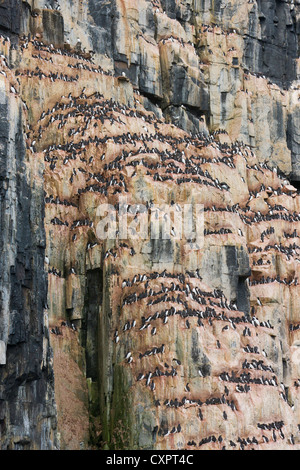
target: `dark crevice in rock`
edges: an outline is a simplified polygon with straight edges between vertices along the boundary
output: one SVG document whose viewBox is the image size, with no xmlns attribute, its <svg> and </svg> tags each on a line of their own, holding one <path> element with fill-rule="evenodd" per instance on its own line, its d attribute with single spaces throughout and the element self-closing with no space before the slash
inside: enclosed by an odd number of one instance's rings
<svg viewBox="0 0 300 470">
<path fill-rule="evenodd" d="M 249 288 L 247 282 L 248 276 L 239 276 L 238 280 L 237 291 L 237 306 L 238 310 L 244 312 L 245 314 L 249 314 L 250 312 L 250 293 Z"/>
<path fill-rule="evenodd" d="M 296 188 L 298 193 L 300 193 L 300 180 L 293 180 L 293 179 L 289 182 L 291 182 L 291 186 L 292 185 Z"/>
<path fill-rule="evenodd" d="M 102 304 L 103 274 L 102 269 L 87 270 L 86 285 L 85 310 L 85 316 L 82 323 L 83 339 L 83 346 L 86 352 L 86 376 L 94 381 L 98 381 L 98 373 L 99 369 L 98 364 L 98 329 L 99 309 Z"/>
<path fill-rule="evenodd" d="M 171 122 L 180 128 L 188 132 L 192 132 L 192 134 L 196 134 L 200 132 L 208 135 L 207 129 L 206 125 L 209 124 L 209 113 L 203 110 L 186 105 L 182 105 L 178 106 L 172 104 L 165 107 L 163 111 L 166 120 Z"/>
<path fill-rule="evenodd" d="M 162 108 L 162 99 L 155 95 L 148 93 L 144 91 L 140 91 L 141 96 L 142 96 L 148 99 L 154 106 L 158 106 L 158 107 Z"/>
</svg>

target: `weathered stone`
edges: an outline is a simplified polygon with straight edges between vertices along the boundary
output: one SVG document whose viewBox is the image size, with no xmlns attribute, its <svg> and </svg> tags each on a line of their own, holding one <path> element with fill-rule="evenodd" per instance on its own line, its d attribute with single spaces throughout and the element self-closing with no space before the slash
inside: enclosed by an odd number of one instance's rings
<svg viewBox="0 0 300 470">
<path fill-rule="evenodd" d="M 6 365 L 6 345 L 4 341 L 0 341 L 0 365 Z"/>
<path fill-rule="evenodd" d="M 0 304 L 0 447 L 4 449 L 57 449 L 60 434 L 62 448 L 147 449 L 217 449 L 233 447 L 251 449 L 299 449 L 299 426 L 299 221 L 300 205 L 298 192 L 299 168 L 299 62 L 298 58 L 299 2 L 267 1 L 133 0 L 65 0 L 56 12 L 56 0 L 22 2 L 0 2 L 0 30 L 14 38 L 14 48 L 6 38 L 0 40 L 0 188 L 1 228 Z M 167 204 L 177 215 L 184 204 L 203 205 L 204 229 L 199 245 L 191 243 L 192 236 L 151 239 L 148 229 L 143 240 L 132 236 L 139 228 L 134 213 L 129 210 L 130 236 L 121 240 L 102 240 L 98 232 L 99 206 L 106 202 L 116 208 L 122 195 L 128 204 Z M 168 218 L 166 206 L 156 213 L 161 233 Z M 272 433 L 272 423 L 283 421 L 283 437 Z M 208 438 L 222 436 L 222 443 Z"/>
</svg>

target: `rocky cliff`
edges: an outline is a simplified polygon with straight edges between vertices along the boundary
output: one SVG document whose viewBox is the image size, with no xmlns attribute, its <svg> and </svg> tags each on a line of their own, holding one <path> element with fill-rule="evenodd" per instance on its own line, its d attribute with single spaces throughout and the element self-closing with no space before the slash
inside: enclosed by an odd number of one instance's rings
<svg viewBox="0 0 300 470">
<path fill-rule="evenodd" d="M 85 0 L 1 0 L 0 5 L 0 107 L 1 208 L 0 439 L 2 449 L 261 449 L 300 449 L 300 412 L 299 403 L 300 369 L 299 264 L 300 99 L 298 50 L 300 2 L 277 0 Z M 152 213 L 159 228 L 183 212 L 185 205 L 202 207 L 203 237 L 198 244 L 173 232 L 168 239 L 137 235 L 142 216 L 137 205 Z M 129 235 L 105 240 L 99 237 L 100 204 L 111 204 L 119 223 L 124 214 L 128 216 Z"/>
</svg>

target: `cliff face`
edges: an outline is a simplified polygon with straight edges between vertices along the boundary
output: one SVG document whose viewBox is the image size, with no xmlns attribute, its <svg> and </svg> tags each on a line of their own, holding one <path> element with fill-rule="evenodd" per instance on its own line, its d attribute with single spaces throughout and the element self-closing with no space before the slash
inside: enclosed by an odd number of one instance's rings
<svg viewBox="0 0 300 470">
<path fill-rule="evenodd" d="M 214 449 L 299 449 L 299 274 L 299 108 L 298 53 L 299 3 L 282 1 L 138 0 L 41 1 L 14 2 L 0 1 L 0 63 L 1 220 L 0 427 L 1 448 L 39 448 Z M 178 214 L 186 205 L 203 204 L 204 238 L 202 247 L 172 235 L 168 240 L 134 237 L 140 218 L 133 205 L 144 204 L 149 211 L 157 204 L 167 204 Z M 108 203 L 119 209 L 120 198 L 125 196 L 131 235 L 123 239 L 101 240 L 98 230 L 100 204 Z M 160 226 L 169 218 L 167 205 L 154 215 Z"/>
<path fill-rule="evenodd" d="M 6 449 L 50 448 L 54 445 L 53 431 L 56 427 L 56 414 L 53 389 L 52 353 L 49 347 L 49 336 L 47 332 L 47 320 L 44 314 L 47 301 L 47 278 L 44 267 L 46 240 L 44 225 L 43 180 L 41 168 L 35 168 L 30 155 L 26 153 L 24 134 L 25 129 L 26 115 L 22 101 L 16 89 L 20 90 L 13 73 L 10 69 L 16 61 L 17 52 L 10 47 L 10 41 L 1 38 L 1 67 L 0 90 L 1 122 L 0 126 L 1 144 L 1 220 L 1 235 L 0 302 L 1 306 L 0 339 L 0 414 L 1 448 Z"/>
</svg>

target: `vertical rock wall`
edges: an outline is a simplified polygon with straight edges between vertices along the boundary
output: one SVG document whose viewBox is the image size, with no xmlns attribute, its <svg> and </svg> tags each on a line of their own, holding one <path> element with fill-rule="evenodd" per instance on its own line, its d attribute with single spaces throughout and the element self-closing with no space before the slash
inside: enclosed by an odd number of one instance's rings
<svg viewBox="0 0 300 470">
<path fill-rule="evenodd" d="M 54 399 L 52 360 L 45 316 L 47 304 L 47 280 L 44 267 L 46 241 L 44 226 L 43 182 L 41 169 L 33 165 L 26 155 L 24 134 L 26 129 L 26 112 L 18 92 L 19 86 L 10 68 L 17 61 L 17 53 L 11 46 L 10 41 L 2 38 L 0 47 L 1 51 L 1 90 L 0 94 L 1 118 L 1 270 L 0 278 L 1 306 L 0 339 L 1 348 L 0 367 L 0 434 L 1 449 L 50 449 L 55 446 L 54 431 L 56 427 L 56 413 Z"/>
<path fill-rule="evenodd" d="M 15 46 L 2 39 L 1 78 L 1 156 L 1 221 L 2 231 L 0 373 L 0 406 L 1 444 L 3 448 L 58 448 L 54 394 L 57 407 L 57 424 L 62 448 L 189 449 L 290 449 L 299 447 L 299 300 L 299 197 L 296 186 L 299 179 L 298 140 L 299 87 L 298 82 L 298 2 L 275 1 L 145 0 L 33 1 L 0 4 L 0 28 Z M 204 246 L 192 247 L 186 239 L 151 240 L 148 232 L 143 240 L 102 240 L 97 236 L 98 206 L 107 202 L 118 208 L 119 196 L 127 197 L 128 215 L 134 225 L 134 204 L 167 204 L 176 210 L 185 204 L 204 205 Z M 163 209 L 157 215 L 160 224 L 169 217 Z M 48 342 L 48 314 L 54 365 Z M 46 299 L 46 273 L 48 277 L 48 306 Z"/>
</svg>

